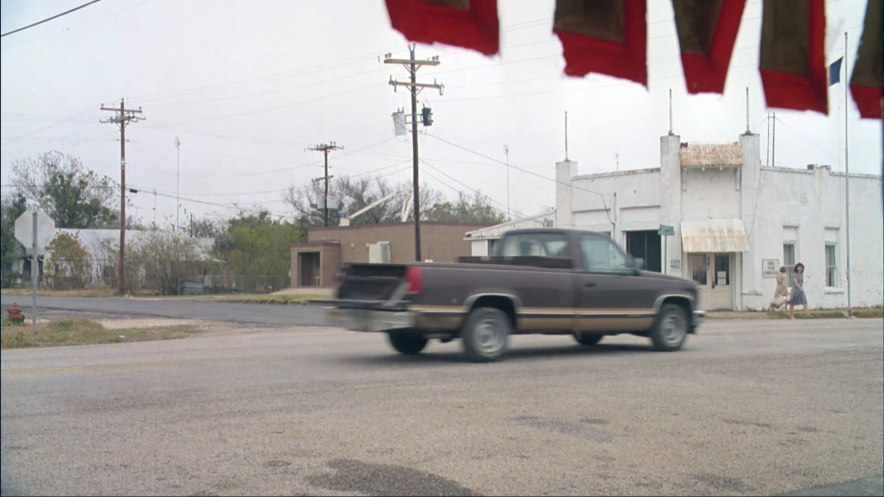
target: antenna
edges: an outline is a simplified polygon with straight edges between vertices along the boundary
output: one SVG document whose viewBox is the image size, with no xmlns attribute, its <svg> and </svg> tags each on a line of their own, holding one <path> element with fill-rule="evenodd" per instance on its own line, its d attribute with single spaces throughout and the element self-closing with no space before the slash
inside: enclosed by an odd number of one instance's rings
<svg viewBox="0 0 884 497">
<path fill-rule="evenodd" d="M 568 155 L 568 125 L 567 112 L 566 110 L 564 114 L 565 120 L 565 137 L 564 135 L 565 141 L 565 160 L 567 161 L 569 160 Z"/>
<path fill-rule="evenodd" d="M 673 123 L 672 100 L 672 91 L 673 90 L 669 89 L 669 133 L 668 133 L 671 137 L 674 133 L 673 132 Z"/>
<path fill-rule="evenodd" d="M 749 90 L 748 85 L 745 89 L 746 95 L 746 135 L 751 134 L 749 120 Z"/>
</svg>

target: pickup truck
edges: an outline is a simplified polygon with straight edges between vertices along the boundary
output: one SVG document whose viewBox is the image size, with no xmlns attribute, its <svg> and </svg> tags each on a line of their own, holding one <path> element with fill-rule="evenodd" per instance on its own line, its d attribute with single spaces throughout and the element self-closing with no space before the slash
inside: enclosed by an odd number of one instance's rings
<svg viewBox="0 0 884 497">
<path fill-rule="evenodd" d="M 642 261 L 627 254 L 605 234 L 578 230 L 546 228 L 508 231 L 495 243 L 491 257 L 461 257 L 457 263 L 369 264 L 345 264 L 338 274 L 334 299 L 317 302 L 327 304 L 326 315 L 328 324 L 353 330 L 386 333 L 393 348 L 401 354 L 413 355 L 421 352 L 431 338 L 445 342 L 461 338 L 467 359 L 477 362 L 495 361 L 503 356 L 510 334 L 571 334 L 580 345 L 594 346 L 605 336 L 626 333 L 649 337 L 656 351 L 680 350 L 688 333 L 695 333 L 706 314 L 697 308 L 697 286 L 693 281 L 641 270 Z"/>
</svg>

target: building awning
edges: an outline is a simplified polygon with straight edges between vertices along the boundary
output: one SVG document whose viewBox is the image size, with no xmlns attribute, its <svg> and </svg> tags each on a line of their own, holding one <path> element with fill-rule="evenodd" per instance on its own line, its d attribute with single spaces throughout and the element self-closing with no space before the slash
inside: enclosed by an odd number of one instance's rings
<svg viewBox="0 0 884 497">
<path fill-rule="evenodd" d="M 743 223 L 741 219 L 703 219 L 699 220 L 686 220 L 681 222 L 681 231 L 683 251 L 687 253 L 696 253 L 700 252 L 709 253 L 740 252 L 748 251 L 748 242 Z"/>
</svg>

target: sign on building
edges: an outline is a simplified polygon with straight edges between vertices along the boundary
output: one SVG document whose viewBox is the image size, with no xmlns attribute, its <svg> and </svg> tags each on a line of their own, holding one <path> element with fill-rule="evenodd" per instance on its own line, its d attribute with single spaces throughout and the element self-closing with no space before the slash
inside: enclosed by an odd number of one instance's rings
<svg viewBox="0 0 884 497">
<path fill-rule="evenodd" d="M 779 267 L 779 259 L 762 259 L 762 278 L 774 278 L 777 276 Z"/>
</svg>

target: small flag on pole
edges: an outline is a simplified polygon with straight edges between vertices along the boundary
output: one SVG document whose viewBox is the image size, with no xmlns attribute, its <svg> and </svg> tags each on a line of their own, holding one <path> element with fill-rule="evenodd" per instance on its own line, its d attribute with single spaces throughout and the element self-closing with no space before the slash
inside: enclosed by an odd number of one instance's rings
<svg viewBox="0 0 884 497">
<path fill-rule="evenodd" d="M 829 66 L 829 87 L 840 82 L 841 67 L 843 60 L 843 56 L 831 64 Z"/>
</svg>

